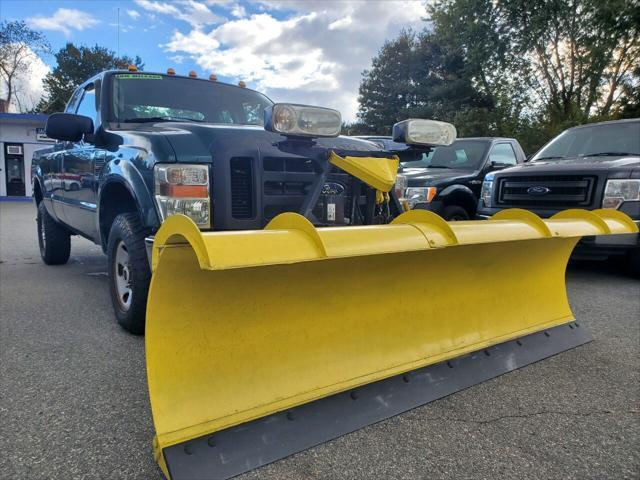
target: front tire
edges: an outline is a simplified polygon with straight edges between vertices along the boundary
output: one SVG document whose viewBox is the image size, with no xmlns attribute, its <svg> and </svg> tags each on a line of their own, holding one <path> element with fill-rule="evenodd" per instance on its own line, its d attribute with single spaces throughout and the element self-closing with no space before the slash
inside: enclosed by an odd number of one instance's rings
<svg viewBox="0 0 640 480">
<path fill-rule="evenodd" d="M 55 221 L 47 211 L 43 201 L 38 204 L 37 217 L 37 224 L 39 248 L 42 259 L 46 265 L 59 265 L 67 263 L 70 256 L 70 251 L 71 245 L 70 238 L 71 234 L 67 229 Z"/>
<path fill-rule="evenodd" d="M 628 252 L 628 268 L 631 274 L 640 279 L 640 248 L 634 248 Z"/>
<path fill-rule="evenodd" d="M 109 233 L 107 248 L 108 260 L 108 273 L 111 297 L 115 315 L 120 326 L 130 333 L 139 335 L 144 333 L 147 297 L 151 275 L 145 245 L 145 238 L 148 232 L 143 226 L 137 214 L 133 213 L 122 213 L 115 218 Z"/>
<path fill-rule="evenodd" d="M 452 205 L 444 208 L 443 213 L 443 218 L 448 221 L 460 221 L 469 220 L 469 216 L 466 210 L 459 206 Z"/>
</svg>

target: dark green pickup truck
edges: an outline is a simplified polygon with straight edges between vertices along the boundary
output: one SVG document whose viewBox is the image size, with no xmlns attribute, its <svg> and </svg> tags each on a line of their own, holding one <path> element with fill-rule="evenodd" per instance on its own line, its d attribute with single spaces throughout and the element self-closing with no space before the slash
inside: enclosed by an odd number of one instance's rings
<svg viewBox="0 0 640 480">
<path fill-rule="evenodd" d="M 147 292 L 151 273 L 147 251 L 162 220 L 176 213 L 187 215 L 203 230 L 233 230 L 260 229 L 279 213 L 290 211 L 301 213 L 317 226 L 352 225 L 386 223 L 403 210 L 392 189 L 383 203 L 375 188 L 329 162 L 329 154 L 357 157 L 394 158 L 393 154 L 368 141 L 340 136 L 341 115 L 332 109 L 288 104 L 275 104 L 257 91 L 212 80 L 132 71 L 106 71 L 88 80 L 75 91 L 64 112 L 50 116 L 46 129 L 47 135 L 58 140 L 53 149 L 37 152 L 34 158 L 34 195 L 38 208 L 38 231 L 42 257 L 46 264 L 64 264 L 70 256 L 70 235 L 80 235 L 100 245 L 108 256 L 108 274 L 112 301 L 119 323 L 130 332 L 143 333 Z M 431 128 L 428 120 L 415 120 L 417 126 Z"/>
</svg>

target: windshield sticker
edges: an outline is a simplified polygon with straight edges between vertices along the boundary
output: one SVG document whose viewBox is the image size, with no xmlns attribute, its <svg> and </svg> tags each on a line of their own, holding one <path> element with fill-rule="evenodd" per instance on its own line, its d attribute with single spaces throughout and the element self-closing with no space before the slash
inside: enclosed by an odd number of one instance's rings
<svg viewBox="0 0 640 480">
<path fill-rule="evenodd" d="M 145 74 L 117 74 L 115 77 L 119 79 L 148 79 L 159 80 L 163 79 L 163 75 Z"/>
</svg>

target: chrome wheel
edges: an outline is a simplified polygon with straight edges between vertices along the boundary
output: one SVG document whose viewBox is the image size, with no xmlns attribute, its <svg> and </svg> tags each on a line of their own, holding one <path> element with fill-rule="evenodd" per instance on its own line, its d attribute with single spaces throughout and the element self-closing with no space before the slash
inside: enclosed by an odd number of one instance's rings
<svg viewBox="0 0 640 480">
<path fill-rule="evenodd" d="M 40 218 L 38 218 L 37 227 L 38 225 L 39 235 L 39 240 L 40 240 L 39 244 L 41 253 L 45 251 L 46 245 L 46 232 L 44 226 L 44 219 Z"/>
<path fill-rule="evenodd" d="M 116 248 L 115 259 L 113 267 L 117 299 L 122 310 L 126 311 L 130 308 L 132 299 L 131 279 L 131 275 L 129 259 L 129 254 L 126 246 L 123 241 L 120 240 Z"/>
</svg>

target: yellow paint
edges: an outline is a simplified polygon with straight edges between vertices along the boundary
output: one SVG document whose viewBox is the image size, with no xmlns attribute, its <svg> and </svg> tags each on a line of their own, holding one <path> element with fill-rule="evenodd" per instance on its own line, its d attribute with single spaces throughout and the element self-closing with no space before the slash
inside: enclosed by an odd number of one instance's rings
<svg viewBox="0 0 640 480">
<path fill-rule="evenodd" d="M 399 164 L 399 158 L 395 156 L 387 158 L 339 156 L 335 152 L 331 152 L 329 162 L 366 183 L 368 185 L 382 192 L 389 192 L 393 187 L 395 183 Z"/>
<path fill-rule="evenodd" d="M 447 222 L 431 212 L 412 210 L 400 216 L 390 225 L 317 229 L 301 216 L 289 213 L 275 218 L 264 231 L 200 232 L 188 217 L 169 216 L 155 238 L 146 330 L 147 371 L 151 405 L 156 434 L 156 457 L 163 467 L 161 452 L 163 448 L 298 405 L 573 320 L 565 292 L 565 267 L 570 254 L 581 235 L 632 232 L 638 228 L 624 216 L 600 211 L 559 215 L 547 221 L 515 209 L 488 221 Z"/>
</svg>

